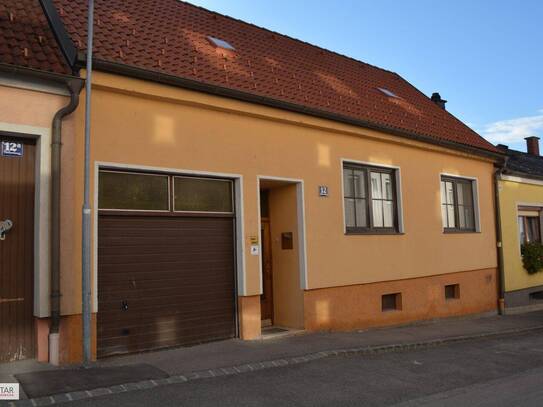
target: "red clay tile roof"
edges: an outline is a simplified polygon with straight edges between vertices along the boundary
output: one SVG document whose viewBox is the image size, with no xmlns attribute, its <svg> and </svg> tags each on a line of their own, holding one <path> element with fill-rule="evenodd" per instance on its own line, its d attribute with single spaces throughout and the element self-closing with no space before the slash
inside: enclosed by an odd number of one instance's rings
<svg viewBox="0 0 543 407">
<path fill-rule="evenodd" d="M 50 28 L 47 20 L 38 0 L 1 0 L 0 5 L 0 63 L 14 65 L 62 74 L 70 74 L 71 70 L 64 58 Z"/>
<path fill-rule="evenodd" d="M 292 103 L 391 128 L 402 132 L 465 145 L 494 152 L 496 148 L 449 113 L 442 109 L 397 74 L 370 65 L 277 33 L 176 0 L 95 0 L 95 59 L 133 66 Z M 75 45 L 81 50 L 86 48 L 86 0 L 53 0 Z M 235 52 L 228 55 L 215 48 L 209 40 L 209 36 L 224 40 L 235 48 Z M 396 94 L 397 98 L 387 96 L 377 88 L 385 88 Z"/>
</svg>

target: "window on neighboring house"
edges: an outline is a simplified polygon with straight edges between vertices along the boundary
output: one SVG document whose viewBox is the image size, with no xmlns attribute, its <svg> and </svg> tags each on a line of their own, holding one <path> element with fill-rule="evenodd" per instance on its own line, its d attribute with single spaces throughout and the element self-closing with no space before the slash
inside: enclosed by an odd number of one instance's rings
<svg viewBox="0 0 543 407">
<path fill-rule="evenodd" d="M 441 176 L 441 203 L 443 227 L 445 231 L 454 232 L 476 232 L 475 203 L 473 189 L 473 181 L 467 179 Z"/>
<path fill-rule="evenodd" d="M 537 242 L 541 242 L 540 214 L 540 210 L 519 209 L 518 223 L 519 225 L 519 238 L 521 245 L 527 243 Z"/>
<path fill-rule="evenodd" d="M 344 191 L 344 198 L 346 231 L 352 233 L 393 233 L 398 232 L 398 222 L 395 172 L 397 171 L 393 169 L 345 163 L 343 169 Z"/>
</svg>

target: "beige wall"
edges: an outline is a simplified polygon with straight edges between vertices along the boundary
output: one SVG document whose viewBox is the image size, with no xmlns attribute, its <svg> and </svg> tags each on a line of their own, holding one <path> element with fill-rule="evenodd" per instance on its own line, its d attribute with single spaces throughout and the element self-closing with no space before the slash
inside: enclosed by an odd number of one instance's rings
<svg viewBox="0 0 543 407">
<path fill-rule="evenodd" d="M 274 325 L 295 328 L 304 328 L 303 304 L 303 292 L 300 286 L 300 276 L 299 263 L 300 249 L 298 241 L 297 196 L 297 188 L 295 183 L 271 189 L 269 193 L 270 227 L 272 255 L 273 285 Z M 293 250 L 283 250 L 281 236 L 283 232 L 291 232 L 293 236 Z"/>
<path fill-rule="evenodd" d="M 463 154 L 351 126 L 137 80 L 96 73 L 92 120 L 92 161 L 170 169 L 241 174 L 243 179 L 245 282 L 245 295 L 260 294 L 259 256 L 250 256 L 250 236 L 258 236 L 257 175 L 303 179 L 305 184 L 305 204 L 308 289 L 394 280 L 495 267 L 496 263 L 492 184 L 492 163 Z M 345 236 L 343 226 L 343 200 L 341 194 L 341 158 L 400 167 L 405 234 L 388 236 Z M 457 234 L 443 234 L 440 211 L 440 186 L 439 177 L 441 172 L 478 178 L 481 233 Z M 80 215 L 82 184 L 77 184 L 74 189 L 76 199 L 70 203 L 73 208 L 68 231 L 75 236 L 73 270 L 79 270 Z M 83 111 L 81 107 L 77 112 L 76 164 L 73 175 L 82 180 L 82 157 Z M 79 302 L 63 298 L 67 309 L 75 313 L 80 310 Z M 330 197 L 320 198 L 317 191 L 318 185 L 328 185 Z M 71 286 L 78 292 L 80 282 L 74 272 L 72 281 L 65 280 L 65 287 Z"/>
</svg>

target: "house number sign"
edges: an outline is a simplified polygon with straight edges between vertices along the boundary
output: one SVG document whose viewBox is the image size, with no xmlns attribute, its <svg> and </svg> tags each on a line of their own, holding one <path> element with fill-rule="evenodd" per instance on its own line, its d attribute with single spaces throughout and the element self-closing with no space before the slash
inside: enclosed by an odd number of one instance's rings
<svg viewBox="0 0 543 407">
<path fill-rule="evenodd" d="M 4 156 L 8 156 L 19 157 L 23 156 L 23 144 L 21 143 L 11 142 L 7 141 L 3 141 L 1 144 L 1 155 Z"/>
<path fill-rule="evenodd" d="M 320 185 L 319 188 L 319 196 L 322 197 L 328 197 L 329 193 L 328 190 L 328 186 L 322 185 Z"/>
</svg>

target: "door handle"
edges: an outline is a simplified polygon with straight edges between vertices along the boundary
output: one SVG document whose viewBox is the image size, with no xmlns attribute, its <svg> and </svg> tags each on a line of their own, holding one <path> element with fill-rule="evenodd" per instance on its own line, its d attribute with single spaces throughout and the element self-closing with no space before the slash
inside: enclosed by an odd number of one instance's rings
<svg viewBox="0 0 543 407">
<path fill-rule="evenodd" d="M 13 222 L 9 219 L 7 219 L 3 221 L 0 221 L 0 240 L 5 240 L 6 234 L 9 230 L 11 230 L 13 226 Z"/>
</svg>

